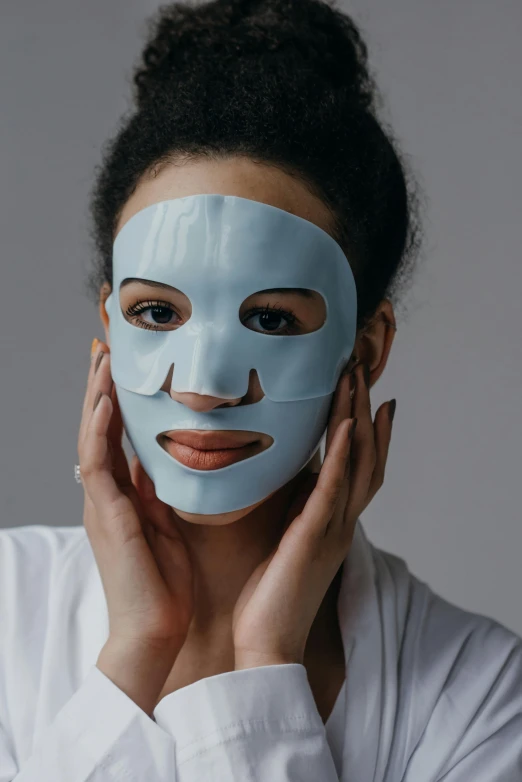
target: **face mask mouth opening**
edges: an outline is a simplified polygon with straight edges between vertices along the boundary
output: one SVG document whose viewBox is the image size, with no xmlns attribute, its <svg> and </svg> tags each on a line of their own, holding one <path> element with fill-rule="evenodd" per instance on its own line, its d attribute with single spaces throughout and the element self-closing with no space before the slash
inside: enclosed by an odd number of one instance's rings
<svg viewBox="0 0 522 782">
<path fill-rule="evenodd" d="M 157 442 L 172 458 L 190 468 L 200 470 L 214 470 L 223 468 L 257 455 L 271 447 L 274 441 L 269 435 L 263 435 L 263 439 L 256 439 L 246 442 L 236 437 L 233 444 L 233 432 L 228 433 L 228 438 L 222 432 L 220 441 L 218 432 L 206 433 L 190 430 L 181 430 L 178 436 L 175 431 L 170 431 L 171 437 L 165 433 L 160 433 L 156 438 Z M 215 436 L 212 442 L 210 436 Z M 176 441 L 173 437 L 177 437 Z"/>
</svg>

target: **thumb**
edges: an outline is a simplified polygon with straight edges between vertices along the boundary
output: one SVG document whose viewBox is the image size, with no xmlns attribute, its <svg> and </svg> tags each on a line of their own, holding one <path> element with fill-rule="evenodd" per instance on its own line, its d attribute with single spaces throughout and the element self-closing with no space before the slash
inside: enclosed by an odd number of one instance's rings
<svg viewBox="0 0 522 782">
<path fill-rule="evenodd" d="M 288 528 L 295 518 L 301 514 L 309 498 L 317 483 L 319 473 L 307 473 L 302 476 L 296 491 L 293 495 L 287 512 L 283 534 Z"/>
<path fill-rule="evenodd" d="M 167 537 L 178 537 L 174 532 L 173 525 L 175 516 L 173 508 L 158 498 L 156 492 L 154 483 L 145 470 L 138 458 L 136 454 L 134 454 L 131 461 L 131 476 L 149 521 L 157 528 L 157 530 Z"/>
<path fill-rule="evenodd" d="M 136 487 L 140 494 L 145 500 L 152 501 L 156 495 L 155 494 L 155 486 L 143 467 L 136 454 L 134 454 L 131 461 L 131 469 L 133 476 L 133 482 L 135 483 Z"/>
<path fill-rule="evenodd" d="M 144 469 L 136 454 L 132 456 L 130 467 L 131 478 L 136 490 L 145 513 L 149 517 L 157 515 L 158 505 L 161 501 L 157 498 L 155 490 L 154 484 Z"/>
</svg>

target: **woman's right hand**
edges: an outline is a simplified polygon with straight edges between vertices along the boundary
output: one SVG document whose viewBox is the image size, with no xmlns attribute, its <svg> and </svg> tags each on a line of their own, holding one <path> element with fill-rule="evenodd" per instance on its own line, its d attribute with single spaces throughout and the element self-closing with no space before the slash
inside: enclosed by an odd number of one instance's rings
<svg viewBox="0 0 522 782">
<path fill-rule="evenodd" d="M 114 384 L 110 372 L 110 352 L 108 346 L 99 341 L 91 360 L 78 440 L 79 461 L 85 497 L 83 522 L 99 569 L 108 607 L 110 656 L 121 653 L 121 660 L 133 650 L 172 656 L 172 663 L 184 644 L 193 615 L 194 603 L 193 571 L 188 551 L 176 522 L 175 511 L 156 497 L 154 486 L 135 455 L 130 469 L 122 444 L 123 424 Z M 101 396 L 95 410 L 93 408 L 100 391 Z"/>
</svg>

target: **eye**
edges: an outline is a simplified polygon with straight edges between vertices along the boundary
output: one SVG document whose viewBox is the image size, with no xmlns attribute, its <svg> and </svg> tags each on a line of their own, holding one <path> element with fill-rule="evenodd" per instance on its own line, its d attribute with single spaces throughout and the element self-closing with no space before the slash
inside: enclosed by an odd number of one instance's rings
<svg viewBox="0 0 522 782">
<path fill-rule="evenodd" d="M 163 301 L 152 301 L 140 301 L 128 307 L 124 314 L 138 327 L 156 331 L 165 331 L 164 326 L 174 326 L 179 325 L 172 317 L 180 318 L 177 313 L 169 302 Z M 259 318 L 259 329 L 253 328 L 261 333 L 280 334 L 291 334 L 298 330 L 297 326 L 299 322 L 294 312 L 278 307 L 266 305 L 265 307 L 253 307 L 244 315 L 243 324 L 254 318 Z M 284 326 L 281 330 L 280 321 L 284 321 Z M 152 322 L 144 318 L 152 318 Z"/>
<path fill-rule="evenodd" d="M 163 301 L 140 301 L 130 306 L 129 306 L 125 313 L 132 322 L 139 327 L 157 331 L 161 330 L 158 326 L 169 325 L 173 325 L 170 319 L 172 315 L 178 316 L 170 303 Z M 154 319 L 152 323 L 142 318 L 143 314 L 150 312 L 150 316 Z"/>
<path fill-rule="evenodd" d="M 292 334 L 297 330 L 298 319 L 293 311 L 277 307 L 272 307 L 267 305 L 264 307 L 255 307 L 250 309 L 245 315 L 244 322 L 254 318 L 259 318 L 260 322 L 260 328 L 266 330 L 262 333 Z M 286 321 L 285 330 L 280 331 L 276 325 L 282 320 Z"/>
</svg>

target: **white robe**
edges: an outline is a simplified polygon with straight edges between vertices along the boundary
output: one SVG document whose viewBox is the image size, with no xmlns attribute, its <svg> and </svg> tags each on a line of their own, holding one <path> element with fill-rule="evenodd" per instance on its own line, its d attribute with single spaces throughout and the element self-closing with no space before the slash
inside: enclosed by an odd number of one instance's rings
<svg viewBox="0 0 522 782">
<path fill-rule="evenodd" d="M 433 593 L 428 586 L 410 573 L 403 559 L 377 548 L 368 540 L 359 519 L 350 553 L 345 560 L 337 610 L 343 639 L 347 677 L 325 728 L 319 716 L 303 665 L 291 664 L 228 672 L 200 680 L 162 698 L 151 718 L 96 667 L 96 660 L 108 636 L 107 606 L 95 559 L 83 526 L 51 527 L 36 525 L 0 530 L 0 782 L 252 782 L 522 782 L 522 638 L 492 619 L 459 608 Z"/>
</svg>

